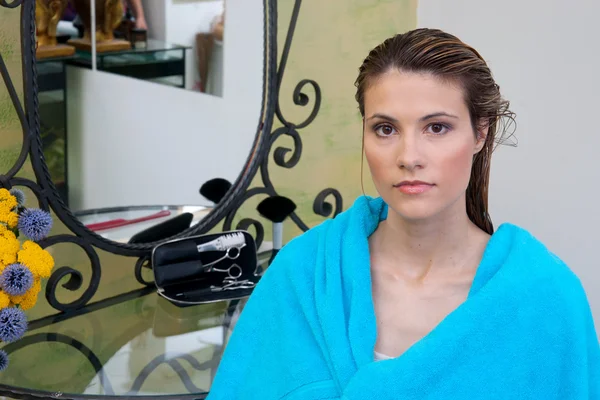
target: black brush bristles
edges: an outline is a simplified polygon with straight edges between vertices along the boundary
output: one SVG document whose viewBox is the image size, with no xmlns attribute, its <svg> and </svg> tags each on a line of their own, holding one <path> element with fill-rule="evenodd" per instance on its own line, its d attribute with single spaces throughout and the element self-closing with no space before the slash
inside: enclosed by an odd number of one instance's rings
<svg viewBox="0 0 600 400">
<path fill-rule="evenodd" d="M 273 223 L 281 223 L 296 210 L 296 204 L 291 199 L 281 196 L 271 196 L 261 201 L 257 207 L 259 214 Z"/>
<path fill-rule="evenodd" d="M 200 194 L 207 199 L 213 203 L 217 204 L 221 201 L 232 185 L 230 182 L 225 179 L 221 178 L 215 178 L 205 182 L 200 189 Z"/>
</svg>

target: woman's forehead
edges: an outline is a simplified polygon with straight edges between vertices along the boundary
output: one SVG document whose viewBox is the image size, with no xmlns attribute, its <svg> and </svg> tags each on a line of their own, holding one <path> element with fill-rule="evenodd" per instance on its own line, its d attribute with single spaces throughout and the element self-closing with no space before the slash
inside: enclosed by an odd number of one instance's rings
<svg viewBox="0 0 600 400">
<path fill-rule="evenodd" d="M 428 73 L 419 73 L 391 70 L 375 78 L 365 90 L 365 118 L 369 118 L 371 113 L 399 113 L 424 115 L 436 112 L 444 112 L 457 115 L 469 114 L 464 99 L 464 93 L 460 85 Z"/>
</svg>

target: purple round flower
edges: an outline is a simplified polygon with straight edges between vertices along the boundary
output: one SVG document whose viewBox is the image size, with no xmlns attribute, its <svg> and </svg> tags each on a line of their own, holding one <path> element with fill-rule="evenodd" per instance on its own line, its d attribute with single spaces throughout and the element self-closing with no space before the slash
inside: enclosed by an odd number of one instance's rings
<svg viewBox="0 0 600 400">
<path fill-rule="evenodd" d="M 33 281 L 33 274 L 24 264 L 11 264 L 5 268 L 0 277 L 0 288 L 6 293 L 11 296 L 19 296 L 24 294 L 32 287 Z"/>
<path fill-rule="evenodd" d="M 12 307 L 0 310 L 0 341 L 8 343 L 18 340 L 24 335 L 27 329 L 27 320 L 24 312 L 18 308 Z"/>
<path fill-rule="evenodd" d="M 6 352 L 2 350 L 0 350 L 0 372 L 4 371 L 7 368 L 9 360 Z"/>
<path fill-rule="evenodd" d="M 14 188 L 9 191 L 11 195 L 15 197 L 19 205 L 24 205 L 25 201 L 26 198 L 24 193 L 22 190 L 15 188 Z"/>
<path fill-rule="evenodd" d="M 34 241 L 38 241 L 44 239 L 49 234 L 52 227 L 52 218 L 49 212 L 39 209 L 26 209 L 19 215 L 18 229 L 27 237 Z"/>
</svg>

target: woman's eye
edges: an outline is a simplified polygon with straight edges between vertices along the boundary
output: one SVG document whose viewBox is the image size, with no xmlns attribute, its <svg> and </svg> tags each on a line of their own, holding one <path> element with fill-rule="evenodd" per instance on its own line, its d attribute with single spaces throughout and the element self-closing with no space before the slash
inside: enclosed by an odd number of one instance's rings
<svg viewBox="0 0 600 400">
<path fill-rule="evenodd" d="M 375 131 L 379 136 L 383 136 L 384 137 L 392 135 L 395 133 L 395 129 L 392 126 L 388 125 L 381 125 L 377 127 L 376 127 Z"/>
<path fill-rule="evenodd" d="M 441 135 L 446 134 L 449 128 L 446 125 L 438 123 L 434 123 L 434 124 L 429 125 L 427 131 L 435 135 Z"/>
</svg>

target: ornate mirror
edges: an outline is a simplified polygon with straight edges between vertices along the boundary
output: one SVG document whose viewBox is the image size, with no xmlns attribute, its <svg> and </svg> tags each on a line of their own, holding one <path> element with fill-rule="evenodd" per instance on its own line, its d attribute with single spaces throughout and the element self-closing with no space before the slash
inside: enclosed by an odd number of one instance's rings
<svg viewBox="0 0 600 400">
<path fill-rule="evenodd" d="M 122 255 L 141 256 L 161 241 L 208 231 L 232 209 L 257 167 L 257 158 L 265 141 L 264 131 L 271 126 L 271 117 L 265 112 L 267 105 L 266 79 L 270 79 L 266 60 L 268 31 L 262 4 L 257 0 L 230 8 L 232 23 L 247 23 L 246 34 L 229 35 L 229 47 L 223 47 L 223 33 L 217 35 L 209 22 L 219 21 L 223 25 L 224 1 L 183 1 L 43 0 L 36 3 L 37 32 L 36 74 L 33 88 L 37 88 L 37 119 L 33 122 L 40 127 L 41 144 L 33 143 L 32 151 L 39 154 L 33 165 L 40 177 L 40 185 L 49 193 L 48 200 L 59 217 L 75 233 L 99 248 Z M 197 70 L 203 57 L 194 57 L 190 38 L 197 38 L 196 50 L 202 53 L 202 44 L 211 39 L 233 66 L 226 77 L 219 71 L 221 96 L 191 90 L 183 90 L 174 80 L 185 80 L 186 71 Z M 144 15 L 154 29 L 136 40 L 136 21 L 129 27 L 131 8 L 139 7 L 137 22 Z M 216 193 L 203 194 L 201 188 L 217 177 Z M 50 45 L 43 39 L 49 29 L 56 33 L 56 44 Z M 166 33 L 181 45 L 159 40 Z M 48 25 L 60 18 L 56 27 L 39 29 L 47 19 Z M 215 49 L 206 62 L 219 57 Z"/>
</svg>

